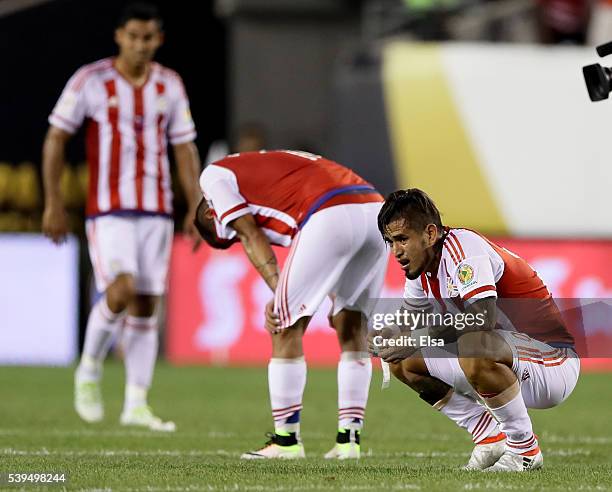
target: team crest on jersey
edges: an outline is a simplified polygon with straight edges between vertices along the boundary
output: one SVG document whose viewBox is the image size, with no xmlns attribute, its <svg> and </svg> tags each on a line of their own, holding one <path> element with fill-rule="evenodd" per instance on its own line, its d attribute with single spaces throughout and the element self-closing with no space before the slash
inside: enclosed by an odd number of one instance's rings
<svg viewBox="0 0 612 492">
<path fill-rule="evenodd" d="M 473 267 L 466 263 L 459 265 L 457 273 L 458 278 L 460 282 L 463 286 L 468 286 L 473 282 L 474 278 L 474 271 Z"/>
</svg>

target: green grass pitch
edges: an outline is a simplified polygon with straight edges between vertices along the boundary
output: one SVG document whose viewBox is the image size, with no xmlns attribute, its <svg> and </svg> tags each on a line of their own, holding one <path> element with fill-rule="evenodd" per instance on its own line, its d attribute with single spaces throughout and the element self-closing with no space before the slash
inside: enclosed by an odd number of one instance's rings
<svg viewBox="0 0 612 492">
<path fill-rule="evenodd" d="M 123 387 L 123 369 L 118 363 L 108 363 L 103 386 L 106 403 L 106 421 L 96 426 L 81 422 L 72 409 L 72 369 L 57 368 L 0 368 L 0 472 L 66 472 L 70 477 L 66 489 L 169 491 L 324 491 L 479 490 L 564 491 L 612 490 L 612 375 L 598 374 L 583 375 L 574 394 L 560 408 L 532 412 L 535 430 L 539 436 L 545 459 L 545 470 L 525 474 L 495 475 L 457 470 L 467 459 L 471 448 L 468 436 L 394 379 L 389 390 L 380 391 L 380 371 L 374 374 L 362 443 L 363 458 L 358 462 L 328 462 L 321 457 L 333 445 L 336 429 L 336 371 L 317 369 L 309 370 L 302 421 L 302 435 L 308 459 L 296 462 L 246 462 L 238 459 L 239 453 L 261 445 L 271 426 L 265 368 L 209 368 L 158 366 L 151 402 L 157 413 L 178 423 L 175 435 L 122 428 L 118 423 Z M 4 484 L 2 490 L 17 490 Z M 58 485 L 46 489 L 60 490 Z"/>
</svg>

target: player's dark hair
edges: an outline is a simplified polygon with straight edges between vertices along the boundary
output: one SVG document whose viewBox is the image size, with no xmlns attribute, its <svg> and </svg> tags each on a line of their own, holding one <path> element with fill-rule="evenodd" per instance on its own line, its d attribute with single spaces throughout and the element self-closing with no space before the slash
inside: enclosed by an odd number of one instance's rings
<svg viewBox="0 0 612 492">
<path fill-rule="evenodd" d="M 206 199 L 202 198 L 196 209 L 194 224 L 200 235 L 205 241 L 208 244 L 212 247 L 218 249 L 226 249 L 230 247 L 232 243 L 231 241 L 220 240 L 217 236 L 215 229 L 214 222 L 206 219 L 206 214 L 209 209 Z"/>
<path fill-rule="evenodd" d="M 134 2 L 126 5 L 121 14 L 118 20 L 117 25 L 118 28 L 123 27 L 131 20 L 149 21 L 153 20 L 157 22 L 160 30 L 163 30 L 163 20 L 157 6 L 144 2 Z"/>
<path fill-rule="evenodd" d="M 419 232 L 423 231 L 428 224 L 435 224 L 440 230 L 442 227 L 440 213 L 432 199 L 423 191 L 419 189 L 413 188 L 412 189 L 400 190 L 391 193 L 387 197 L 378 215 L 378 227 L 381 234 L 385 237 L 386 228 L 390 222 L 399 218 L 403 218 L 407 220 L 410 228 Z"/>
</svg>

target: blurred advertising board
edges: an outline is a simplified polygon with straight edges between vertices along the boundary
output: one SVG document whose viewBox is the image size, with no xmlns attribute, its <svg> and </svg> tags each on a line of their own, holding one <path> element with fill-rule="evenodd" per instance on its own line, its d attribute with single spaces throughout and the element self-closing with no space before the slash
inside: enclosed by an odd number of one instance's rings
<svg viewBox="0 0 612 492">
<path fill-rule="evenodd" d="M 171 263 L 166 350 L 167 358 L 175 364 L 226 364 L 251 365 L 267 363 L 271 352 L 269 337 L 263 326 L 263 311 L 272 294 L 253 268 L 238 244 L 225 251 L 216 251 L 204 246 L 196 253 L 191 253 L 191 245 L 179 236 L 175 241 Z M 498 243 L 526 259 L 542 277 L 554 295 L 560 299 L 612 299 L 612 241 L 497 239 Z M 339 351 L 334 331 L 328 326 L 327 313 L 331 304 L 327 300 L 312 319 L 304 339 L 304 351 L 310 365 L 331 365 L 337 363 Z M 390 261 L 382 297 L 402 297 L 404 276 L 394 261 Z M 587 338 L 596 342 L 600 349 L 597 353 L 612 357 L 612 332 L 606 325 L 602 332 L 594 331 L 587 332 Z M 606 366 L 607 362 L 592 358 L 584 361 L 586 367 Z M 282 264 L 286 256 L 287 250 L 278 248 L 276 252 Z"/>
<path fill-rule="evenodd" d="M 69 365 L 75 360 L 78 344 L 78 274 L 79 252 L 77 239 L 71 236 L 60 248 L 41 235 L 29 234 L 0 234 L 0 364 L 23 365 Z"/>
</svg>

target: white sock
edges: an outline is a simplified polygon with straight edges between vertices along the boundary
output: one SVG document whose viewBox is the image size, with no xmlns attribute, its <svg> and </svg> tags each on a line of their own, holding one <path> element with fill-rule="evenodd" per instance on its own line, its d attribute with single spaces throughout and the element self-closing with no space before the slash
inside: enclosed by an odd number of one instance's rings
<svg viewBox="0 0 612 492">
<path fill-rule="evenodd" d="M 143 406 L 147 404 L 147 398 L 148 388 L 136 385 L 126 384 L 125 391 L 124 407 L 124 411 L 129 411 L 135 408 Z"/>
<path fill-rule="evenodd" d="M 367 402 L 372 372 L 372 368 L 371 359 L 366 352 L 348 352 L 342 352 L 338 367 L 337 377 L 338 379 L 338 428 L 353 428 L 359 430 L 362 428 L 365 415 L 365 410 Z"/>
<path fill-rule="evenodd" d="M 77 379 L 82 382 L 88 382 L 97 381 L 101 378 L 103 362 L 112 343 L 113 339 L 120 328 L 124 318 L 124 313 L 113 313 L 108 306 L 107 301 L 104 295 L 93 307 L 89 315 L 81 360 L 77 369 Z"/>
<path fill-rule="evenodd" d="M 295 432 L 299 437 L 300 414 L 302 407 L 303 394 L 306 382 L 307 367 L 303 356 L 294 359 L 271 358 L 268 367 L 268 379 L 271 405 L 276 433 Z"/>
<path fill-rule="evenodd" d="M 460 427 L 468 431 L 472 436 L 473 442 L 477 444 L 489 437 L 497 436 L 500 432 L 498 423 L 483 405 L 474 400 L 455 392 L 451 389 L 447 397 L 434 405 L 435 408 L 452 420 Z"/>
<path fill-rule="evenodd" d="M 491 412 L 499 422 L 501 431 L 507 435 L 506 446 L 508 450 L 519 454 L 534 450 L 538 447 L 538 443 L 533 433 L 531 420 L 529 416 L 517 381 L 511 386 L 498 395 L 486 398 L 484 398 L 485 403 Z"/>
<path fill-rule="evenodd" d="M 126 392 L 125 409 L 129 409 L 146 404 L 146 393 L 151 386 L 158 350 L 158 341 L 157 320 L 155 316 L 147 318 L 143 317 L 127 316 L 123 339 L 125 369 L 126 367 Z"/>
</svg>

